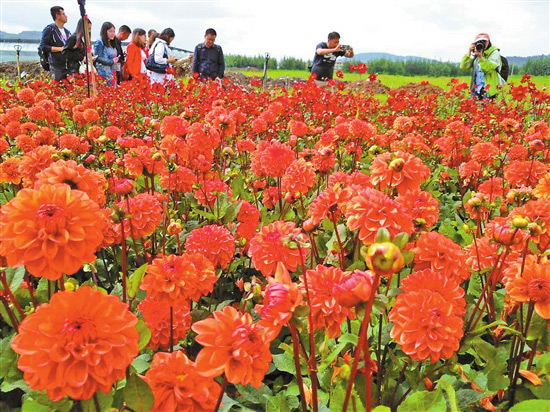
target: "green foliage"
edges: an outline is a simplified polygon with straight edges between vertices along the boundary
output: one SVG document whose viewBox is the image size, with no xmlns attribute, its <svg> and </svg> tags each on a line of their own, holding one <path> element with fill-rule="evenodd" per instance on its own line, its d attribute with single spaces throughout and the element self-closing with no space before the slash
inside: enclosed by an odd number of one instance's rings
<svg viewBox="0 0 550 412">
<path fill-rule="evenodd" d="M 520 69 L 520 74 L 528 74 L 538 76 L 550 76 L 550 57 L 545 58 L 528 59 L 524 65 Z"/>
<path fill-rule="evenodd" d="M 398 407 L 397 412 L 416 412 L 420 411 L 427 412 L 440 412 L 446 410 L 446 401 L 442 391 L 439 389 L 434 391 L 418 391 L 407 397 L 403 403 Z"/>
<path fill-rule="evenodd" d="M 124 400 L 129 407 L 136 412 L 143 412 L 148 411 L 153 407 L 154 399 L 151 389 L 146 382 L 135 374 L 131 374 L 126 383 L 124 390 Z"/>
<path fill-rule="evenodd" d="M 292 57 L 284 57 L 280 62 L 278 66 L 279 71 L 280 70 L 306 70 L 307 68 L 308 63 L 304 60 Z"/>
<path fill-rule="evenodd" d="M 264 56 L 260 55 L 253 57 L 254 56 L 234 55 L 230 54 L 224 56 L 225 62 L 226 67 L 241 68 L 254 67 L 258 69 L 263 70 L 266 58 Z M 277 69 L 278 64 L 276 58 L 269 58 L 268 69 Z"/>
<path fill-rule="evenodd" d="M 416 59 L 412 60 L 394 61 L 387 59 L 376 59 L 366 63 L 369 73 L 374 73 L 394 75 L 415 76 L 424 76 L 435 77 L 444 76 L 455 77 L 461 74 L 458 67 L 458 63 L 424 60 Z M 343 71 L 348 72 L 350 65 L 356 65 L 362 62 L 355 60 L 345 60 L 343 64 Z"/>
<path fill-rule="evenodd" d="M 515 405 L 509 409 L 509 412 L 532 412 L 537 411 L 541 412 L 550 411 L 550 401 L 546 400 L 526 400 Z"/>
</svg>

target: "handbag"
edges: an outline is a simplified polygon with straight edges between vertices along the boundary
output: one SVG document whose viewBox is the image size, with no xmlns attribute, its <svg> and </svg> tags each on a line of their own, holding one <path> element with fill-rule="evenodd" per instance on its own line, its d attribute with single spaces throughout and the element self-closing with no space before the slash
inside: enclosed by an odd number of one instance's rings
<svg viewBox="0 0 550 412">
<path fill-rule="evenodd" d="M 154 47 L 152 51 L 149 55 L 145 63 L 145 65 L 146 69 L 156 73 L 162 74 L 166 74 L 166 71 L 168 67 L 168 64 L 161 64 L 157 63 L 154 59 Z M 164 56 L 162 57 L 168 58 L 167 53 L 165 48 Z M 157 47 L 159 43 L 158 43 L 154 46 Z"/>
</svg>

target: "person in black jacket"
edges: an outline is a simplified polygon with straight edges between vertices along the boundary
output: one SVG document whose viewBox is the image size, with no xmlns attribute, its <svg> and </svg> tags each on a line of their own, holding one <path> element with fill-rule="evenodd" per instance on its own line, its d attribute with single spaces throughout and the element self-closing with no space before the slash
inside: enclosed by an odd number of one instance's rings
<svg viewBox="0 0 550 412">
<path fill-rule="evenodd" d="M 225 65 L 223 52 L 221 46 L 214 44 L 217 34 L 215 30 L 210 28 L 205 31 L 204 42 L 196 46 L 194 52 L 194 58 L 192 68 L 193 73 L 197 75 L 202 80 L 210 79 L 213 80 L 218 78 L 222 79 L 224 76 Z"/>
<path fill-rule="evenodd" d="M 85 38 L 83 18 L 81 18 L 78 22 L 75 33 L 70 36 L 65 47 L 64 52 L 66 56 L 68 69 L 70 74 L 79 74 L 81 63 L 85 60 L 86 50 L 84 36 Z M 88 19 L 89 29 L 91 33 L 92 24 Z"/>
<path fill-rule="evenodd" d="M 62 52 L 71 34 L 64 26 L 67 22 L 67 17 L 63 8 L 59 6 L 55 6 L 50 9 L 51 16 L 55 22 L 45 27 L 42 33 L 41 42 L 39 48 L 45 55 L 49 55 L 49 65 L 50 71 L 53 75 L 55 81 L 60 81 L 68 76 L 69 71 L 67 67 L 67 62 L 66 55 Z"/>
<path fill-rule="evenodd" d="M 115 42 L 115 46 L 118 52 L 118 56 L 120 56 L 119 62 L 115 67 L 116 74 L 117 80 L 117 84 L 120 84 L 122 77 L 122 68 L 124 64 L 125 60 L 125 54 L 122 47 L 122 42 L 126 41 L 129 37 L 131 33 L 131 29 L 126 25 L 119 26 L 119 29 L 117 35 L 114 40 Z"/>
</svg>

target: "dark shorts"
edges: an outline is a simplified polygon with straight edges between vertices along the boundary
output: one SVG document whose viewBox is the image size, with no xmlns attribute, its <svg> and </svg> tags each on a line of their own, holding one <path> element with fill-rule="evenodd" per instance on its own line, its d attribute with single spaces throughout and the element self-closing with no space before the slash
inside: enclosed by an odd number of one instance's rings
<svg viewBox="0 0 550 412">
<path fill-rule="evenodd" d="M 58 82 L 68 77 L 69 73 L 69 70 L 67 69 L 61 69 L 51 68 L 50 70 L 52 75 L 54 79 L 54 81 Z"/>
</svg>

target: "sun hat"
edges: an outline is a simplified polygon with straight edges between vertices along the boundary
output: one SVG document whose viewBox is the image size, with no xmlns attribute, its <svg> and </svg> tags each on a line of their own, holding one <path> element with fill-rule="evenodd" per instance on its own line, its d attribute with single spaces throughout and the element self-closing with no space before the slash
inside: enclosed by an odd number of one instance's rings
<svg viewBox="0 0 550 412">
<path fill-rule="evenodd" d="M 479 33 L 475 38 L 474 42 L 476 42 L 480 40 L 485 40 L 489 42 L 490 42 L 490 38 L 488 34 L 486 33 Z"/>
</svg>

